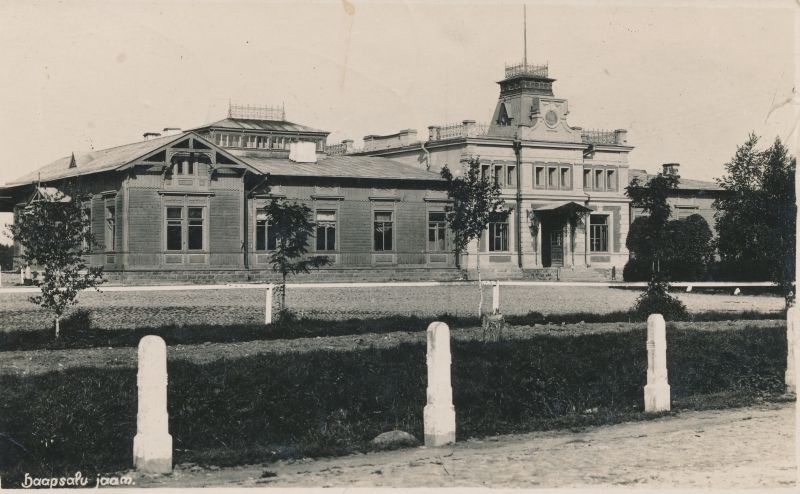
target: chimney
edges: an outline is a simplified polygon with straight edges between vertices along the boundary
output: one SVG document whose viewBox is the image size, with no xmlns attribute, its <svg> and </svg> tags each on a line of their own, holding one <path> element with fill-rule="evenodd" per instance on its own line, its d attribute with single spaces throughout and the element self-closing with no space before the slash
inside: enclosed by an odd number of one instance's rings
<svg viewBox="0 0 800 494">
<path fill-rule="evenodd" d="M 679 177 L 678 169 L 680 165 L 679 163 L 662 163 L 663 175 L 673 175 Z"/>
<path fill-rule="evenodd" d="M 161 136 L 161 133 L 155 132 L 145 132 L 143 135 L 144 140 L 147 141 L 152 140 L 150 139 L 156 138 Z"/>
<path fill-rule="evenodd" d="M 341 142 L 344 147 L 344 150 L 345 154 L 349 154 L 353 152 L 354 148 L 354 141 L 351 139 L 347 139 L 342 141 Z"/>
<path fill-rule="evenodd" d="M 162 131 L 164 136 L 169 136 L 178 134 L 181 132 L 181 128 L 173 127 L 165 127 Z"/>
<path fill-rule="evenodd" d="M 301 142 L 290 142 L 289 160 L 294 162 L 301 163 L 314 163 L 317 161 L 316 148 L 316 144 L 312 142 L 299 141 Z"/>
<path fill-rule="evenodd" d="M 475 126 L 476 122 L 475 120 L 462 120 L 462 124 L 464 136 L 469 137 L 474 137 L 476 130 Z"/>
<path fill-rule="evenodd" d="M 627 130 L 623 129 L 617 129 L 614 131 L 615 139 L 615 144 L 619 145 L 623 145 L 627 143 Z"/>
</svg>

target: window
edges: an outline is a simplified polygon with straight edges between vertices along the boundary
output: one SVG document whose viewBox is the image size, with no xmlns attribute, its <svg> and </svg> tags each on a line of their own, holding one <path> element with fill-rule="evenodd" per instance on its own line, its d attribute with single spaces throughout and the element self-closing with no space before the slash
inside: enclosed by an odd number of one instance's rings
<svg viewBox="0 0 800 494">
<path fill-rule="evenodd" d="M 504 186 L 503 175 L 503 167 L 501 166 L 494 166 L 494 180 L 497 185 L 502 188 Z"/>
<path fill-rule="evenodd" d="M 428 238 L 427 251 L 446 251 L 446 229 L 447 225 L 445 212 L 429 212 L 428 217 L 429 221 L 428 226 Z"/>
<path fill-rule="evenodd" d="M 599 190 L 597 191 L 603 190 L 603 179 L 604 171 L 601 169 L 597 169 L 595 170 L 594 171 L 594 181 L 593 186 L 594 190 Z"/>
<path fill-rule="evenodd" d="M 540 166 L 536 166 L 535 169 L 534 178 L 534 182 L 535 186 L 539 187 L 543 187 L 545 185 L 544 180 L 544 167 Z"/>
<path fill-rule="evenodd" d="M 591 190 L 591 170 L 589 169 L 584 169 L 583 174 L 583 188 L 587 190 Z"/>
<path fill-rule="evenodd" d="M 489 227 L 489 251 L 508 251 L 508 215 L 501 213 L 493 213 L 490 218 Z"/>
<path fill-rule="evenodd" d="M 105 251 L 114 251 L 116 243 L 115 241 L 116 237 L 116 223 L 115 206 L 106 206 L 106 220 L 105 243 Z"/>
<path fill-rule="evenodd" d="M 183 209 L 182 207 L 168 207 L 166 216 L 167 220 L 167 250 L 182 250 L 182 237 Z"/>
<path fill-rule="evenodd" d="M 614 170 L 609 169 L 606 173 L 606 189 L 610 191 L 612 191 L 616 190 L 616 175 Z"/>
<path fill-rule="evenodd" d="M 374 211 L 374 251 L 391 251 L 393 248 L 393 212 L 389 211 Z"/>
<path fill-rule="evenodd" d="M 561 174 L 560 179 L 560 185 L 562 189 L 569 189 L 571 180 L 570 181 L 571 172 L 571 168 L 561 168 L 560 170 Z"/>
<path fill-rule="evenodd" d="M 332 251 L 336 250 L 336 210 L 318 210 L 316 213 L 316 251 Z"/>
<path fill-rule="evenodd" d="M 188 207 L 188 224 L 187 228 L 188 246 L 188 250 L 203 250 L 204 211 L 204 208 L 200 207 Z"/>
<path fill-rule="evenodd" d="M 92 226 L 92 222 L 91 207 L 87 205 L 83 209 L 83 216 L 85 221 L 86 221 L 88 233 L 91 235 L 93 230 Z M 87 241 L 85 237 L 82 241 L 82 250 L 91 250 L 91 245 Z"/>
<path fill-rule="evenodd" d="M 490 173 L 490 166 L 488 165 L 482 165 L 481 168 L 481 178 L 484 179 L 491 178 Z"/>
<path fill-rule="evenodd" d="M 506 182 L 507 186 L 512 187 L 516 185 L 516 166 L 510 165 L 506 167 Z"/>
<path fill-rule="evenodd" d="M 170 206 L 166 208 L 166 250 L 170 251 L 195 250 L 204 250 L 205 212 L 205 207 L 191 207 L 185 208 L 181 206 Z M 184 248 L 184 238 L 187 242 Z"/>
<path fill-rule="evenodd" d="M 608 252 L 608 215 L 591 215 L 590 220 L 590 252 Z"/>
<path fill-rule="evenodd" d="M 548 187 L 551 188 L 557 188 L 558 185 L 557 180 L 557 173 L 556 168 L 552 167 L 548 167 Z"/>
<path fill-rule="evenodd" d="M 268 215 L 265 212 L 259 211 L 256 217 L 256 251 L 260 251 L 275 250 L 277 242 L 277 237 L 274 230 L 271 226 Z"/>
</svg>

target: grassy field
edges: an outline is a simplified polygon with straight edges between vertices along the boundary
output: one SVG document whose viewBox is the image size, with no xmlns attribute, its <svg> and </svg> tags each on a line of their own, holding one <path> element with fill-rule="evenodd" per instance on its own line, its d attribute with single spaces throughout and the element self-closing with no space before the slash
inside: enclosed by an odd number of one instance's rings
<svg viewBox="0 0 800 494">
<path fill-rule="evenodd" d="M 176 462 L 195 462 L 208 465 L 232 465 L 298 457 L 336 455 L 366 450 L 371 439 L 386 430 L 401 429 L 421 437 L 425 387 L 425 346 L 420 333 L 401 333 L 398 338 L 379 334 L 291 340 L 281 352 L 281 342 L 263 342 L 261 354 L 253 343 L 170 346 L 169 379 L 170 432 L 173 436 Z M 642 413 L 642 391 L 646 372 L 645 329 L 639 325 L 626 330 L 542 333 L 515 328 L 507 341 L 486 344 L 479 340 L 477 331 L 453 332 L 453 394 L 459 438 L 613 423 L 652 417 Z M 123 353 L 134 362 L 135 348 L 18 352 L 48 363 L 59 371 L 0 375 L 4 398 L 0 403 L 0 429 L 4 452 L 0 457 L 0 472 L 11 486 L 23 473 L 59 475 L 77 471 L 100 473 L 130 468 L 136 409 L 136 370 L 132 365 L 117 366 L 108 362 Z M 668 361 L 674 409 L 696 409 L 745 405 L 776 398 L 782 393 L 786 349 L 785 328 L 776 324 L 721 331 L 673 328 L 668 334 Z M 76 365 L 60 365 L 58 354 L 79 355 Z M 92 352 L 99 360 L 88 358 L 81 352 Z"/>
<path fill-rule="evenodd" d="M 172 325 L 200 325 L 258 324 L 264 320 L 264 291 L 249 289 L 225 290 L 158 292 L 84 292 L 79 297 L 80 307 L 90 312 L 93 326 L 108 329 Z M 476 316 L 479 294 L 475 286 L 443 286 L 438 287 L 349 288 L 337 289 L 290 289 L 287 294 L 287 306 L 300 315 L 324 319 L 341 319 L 403 315 L 430 317 L 446 314 L 463 317 Z M 629 309 L 640 292 L 636 290 L 596 287 L 548 287 L 504 287 L 501 291 L 501 311 L 508 315 L 521 315 L 534 311 L 549 315 L 581 312 L 603 314 Z M 735 313 L 744 311 L 773 312 L 777 315 L 785 309 L 782 297 L 767 295 L 742 295 L 699 293 L 676 293 L 693 314 L 714 311 Z M 25 294 L 6 294 L 0 297 L 0 332 L 50 327 L 50 315 L 29 303 Z M 487 310 L 491 303 L 491 289 L 486 287 L 484 303 Z"/>
</svg>

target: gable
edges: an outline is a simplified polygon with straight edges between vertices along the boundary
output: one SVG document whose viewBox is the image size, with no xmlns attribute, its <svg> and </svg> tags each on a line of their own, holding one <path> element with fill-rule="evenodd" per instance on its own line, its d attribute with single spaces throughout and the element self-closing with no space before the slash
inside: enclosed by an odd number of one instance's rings
<svg viewBox="0 0 800 494">
<path fill-rule="evenodd" d="M 179 136 L 173 141 L 139 157 L 124 166 L 119 168 L 120 170 L 139 165 L 168 167 L 173 166 L 178 162 L 188 159 L 194 162 L 201 162 L 209 165 L 212 169 L 225 168 L 245 169 L 258 174 L 257 169 L 199 135 L 192 132 L 188 132 Z"/>
</svg>

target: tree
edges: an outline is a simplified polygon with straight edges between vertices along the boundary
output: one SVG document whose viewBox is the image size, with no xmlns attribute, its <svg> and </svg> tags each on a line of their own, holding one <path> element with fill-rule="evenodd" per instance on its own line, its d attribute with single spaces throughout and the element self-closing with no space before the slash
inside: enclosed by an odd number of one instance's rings
<svg viewBox="0 0 800 494">
<path fill-rule="evenodd" d="M 463 176 L 454 176 L 446 165 L 441 169 L 441 176 L 446 182 L 448 197 L 452 200 L 452 204 L 447 209 L 447 219 L 449 227 L 453 234 L 453 244 L 457 268 L 461 268 L 460 261 L 461 254 L 470 242 L 476 239 L 480 242 L 481 237 L 488 227 L 490 216 L 497 211 L 499 207 L 503 205 L 499 187 L 491 178 L 481 173 L 480 158 L 469 158 Z M 480 255 L 477 255 L 477 271 L 480 293 L 478 316 L 482 317 L 483 299 L 483 290 L 481 284 L 480 261 Z"/>
<path fill-rule="evenodd" d="M 663 246 L 659 263 L 655 262 L 656 242 L 651 234 L 647 216 L 639 217 L 631 224 L 626 241 L 626 245 L 631 255 L 624 269 L 623 276 L 626 281 L 648 281 L 652 276 L 653 266 L 657 265 L 662 277 L 666 279 L 686 281 L 704 280 L 714 257 L 714 250 L 711 230 L 703 216 L 695 214 L 683 219 L 669 220 L 665 227 Z"/>
<path fill-rule="evenodd" d="M 698 281 L 706 278 L 707 272 L 714 259 L 713 235 L 707 222 L 701 215 L 693 214 L 686 218 L 669 221 L 667 225 L 667 241 L 665 249 L 665 270 L 670 279 L 684 281 Z"/>
<path fill-rule="evenodd" d="M 41 289 L 41 294 L 30 298 L 32 302 L 55 313 L 55 337 L 59 338 L 61 317 L 69 306 L 77 303 L 76 297 L 81 290 L 97 287 L 104 282 L 102 275 L 102 267 L 89 267 L 85 260 L 95 242 L 90 230 L 89 218 L 85 216 L 80 202 L 60 192 L 39 188 L 33 201 L 19 212 L 13 225 L 9 225 L 13 238 L 23 246 L 22 260 L 28 265 L 37 266 L 41 271 L 41 280 L 37 277 L 32 281 Z"/>
<path fill-rule="evenodd" d="M 286 280 L 288 275 L 310 272 L 310 268 L 318 268 L 329 263 L 329 259 L 325 256 L 318 256 L 306 257 L 309 237 L 313 237 L 316 224 L 310 219 L 311 209 L 304 205 L 296 203 L 290 203 L 273 198 L 264 210 L 269 220 L 269 228 L 276 239 L 275 247 L 269 255 L 269 261 L 274 271 L 280 273 L 282 277 L 281 288 L 281 312 L 285 309 Z"/>
<path fill-rule="evenodd" d="M 0 270 L 11 270 L 13 263 L 13 247 L 9 245 L 0 244 Z"/>
<path fill-rule="evenodd" d="M 640 263 L 649 261 L 651 265 L 650 269 L 651 277 L 660 272 L 661 263 L 668 245 L 667 241 L 668 231 L 667 227 L 671 213 L 671 208 L 668 202 L 669 193 L 677 188 L 679 181 L 677 175 L 660 173 L 642 185 L 636 176 L 626 188 L 626 194 L 631 200 L 631 205 L 642 209 L 645 215 L 643 220 L 637 219 L 634 224 L 638 223 L 634 229 L 633 224 L 631 230 L 634 234 L 633 239 L 630 233 L 626 244 L 629 248 L 633 247 L 634 256 Z M 636 247 L 640 249 L 637 253 Z"/>
<path fill-rule="evenodd" d="M 737 147 L 735 155 L 725 166 L 726 174 L 717 180 L 720 186 L 728 193 L 715 201 L 715 218 L 718 234 L 718 246 L 722 275 L 735 276 L 740 280 L 769 280 L 778 283 L 787 297 L 792 290 L 791 284 L 795 278 L 795 235 L 796 213 L 795 180 L 796 158 L 789 155 L 788 151 L 778 137 L 768 149 L 761 151 L 756 149 L 759 138 L 752 132 L 743 145 Z"/>
</svg>

